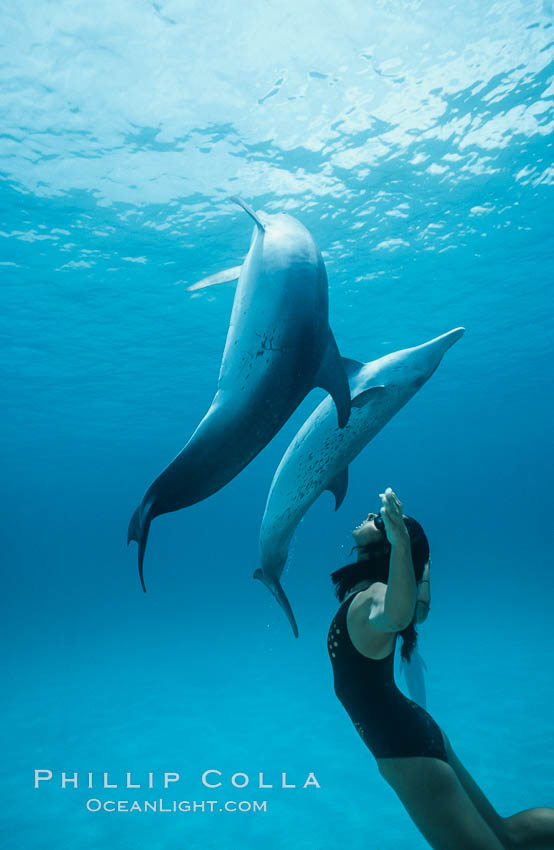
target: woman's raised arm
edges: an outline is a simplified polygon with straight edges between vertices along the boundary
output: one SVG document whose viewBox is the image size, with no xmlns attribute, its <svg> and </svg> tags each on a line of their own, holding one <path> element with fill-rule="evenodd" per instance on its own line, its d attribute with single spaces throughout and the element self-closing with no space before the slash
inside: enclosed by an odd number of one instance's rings
<svg viewBox="0 0 554 850">
<path fill-rule="evenodd" d="M 380 495 L 383 505 L 381 512 L 384 522 L 387 538 L 391 545 L 391 549 L 388 580 L 384 606 L 384 613 L 390 621 L 396 624 L 399 629 L 405 628 L 413 619 L 416 602 L 417 589 L 411 553 L 410 537 L 403 519 L 401 503 L 390 487 L 384 493 Z"/>
</svg>

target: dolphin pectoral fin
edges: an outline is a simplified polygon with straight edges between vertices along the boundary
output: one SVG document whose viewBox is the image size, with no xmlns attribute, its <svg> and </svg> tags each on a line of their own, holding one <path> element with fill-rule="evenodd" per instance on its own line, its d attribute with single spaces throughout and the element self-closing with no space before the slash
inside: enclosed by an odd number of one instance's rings
<svg viewBox="0 0 554 850">
<path fill-rule="evenodd" d="M 261 569 L 259 568 L 253 572 L 253 578 L 260 580 L 265 584 L 275 597 L 277 601 L 284 611 L 288 619 L 293 631 L 295 637 L 298 638 L 298 629 L 296 621 L 289 602 L 278 579 L 273 582 L 269 581 Z"/>
<path fill-rule="evenodd" d="M 142 502 L 134 513 L 130 521 L 128 532 L 127 546 L 133 540 L 138 543 L 138 559 L 139 575 L 143 591 L 146 592 L 146 589 L 143 574 L 143 562 L 149 530 L 152 519 L 152 504 L 150 503 L 145 511 Z"/>
<path fill-rule="evenodd" d="M 362 407 L 369 401 L 369 396 L 374 394 L 377 392 L 381 392 L 385 390 L 385 385 L 376 385 L 365 390 L 360 393 L 353 398 L 351 403 L 353 407 Z"/>
<path fill-rule="evenodd" d="M 187 287 L 186 286 L 187 291 L 193 292 L 208 287 L 219 284 L 233 281 L 239 278 L 242 266 L 236 266 L 206 277 L 195 283 Z"/>
<path fill-rule="evenodd" d="M 251 206 L 245 202 L 237 196 L 231 196 L 230 200 L 242 207 L 245 211 L 254 221 L 258 227 L 262 232 L 265 232 L 265 227 Z"/>
<path fill-rule="evenodd" d="M 348 466 L 347 466 L 337 474 L 329 483 L 325 489 L 331 492 L 335 497 L 336 502 L 335 507 L 335 512 L 339 509 L 345 497 L 348 486 Z"/>
<path fill-rule="evenodd" d="M 332 333 L 329 328 L 329 338 L 327 347 L 314 383 L 314 387 L 319 387 L 327 391 L 332 397 L 337 410 L 339 428 L 344 428 L 348 421 L 351 407 L 350 390 L 346 373 L 336 342 Z"/>
</svg>

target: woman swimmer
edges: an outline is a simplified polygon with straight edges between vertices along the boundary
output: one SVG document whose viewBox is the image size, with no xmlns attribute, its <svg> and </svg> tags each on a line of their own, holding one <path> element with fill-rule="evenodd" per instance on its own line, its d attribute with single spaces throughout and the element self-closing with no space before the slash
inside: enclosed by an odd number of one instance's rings
<svg viewBox="0 0 554 850">
<path fill-rule="evenodd" d="M 397 633 L 403 636 L 402 656 L 408 661 L 416 642 L 415 623 L 421 623 L 427 616 L 430 598 L 428 542 L 421 526 L 413 519 L 402 514 L 402 504 L 389 487 L 381 496 L 382 504 L 379 515 L 371 513 L 353 532 L 358 551 L 358 561 L 331 574 L 336 594 L 341 604 L 329 630 L 328 647 L 334 674 L 335 691 L 363 740 L 375 757 L 379 771 L 397 794 L 414 823 L 434 850 L 511 850 L 515 848 L 554 850 L 554 808 L 534 808 L 506 817 L 500 816 L 455 755 L 446 735 L 425 710 L 402 694 L 394 684 L 393 663 Z"/>
</svg>

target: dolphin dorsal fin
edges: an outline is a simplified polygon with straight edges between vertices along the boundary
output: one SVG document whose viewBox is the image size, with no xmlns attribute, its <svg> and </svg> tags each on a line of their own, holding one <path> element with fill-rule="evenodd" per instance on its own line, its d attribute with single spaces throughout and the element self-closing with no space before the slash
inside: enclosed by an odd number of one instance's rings
<svg viewBox="0 0 554 850">
<path fill-rule="evenodd" d="M 265 232 L 265 227 L 251 206 L 237 196 L 231 196 L 230 200 L 234 202 L 243 208 L 248 215 L 252 218 L 258 227 L 262 232 Z"/>
<path fill-rule="evenodd" d="M 342 362 L 346 373 L 349 379 L 351 377 L 365 365 L 365 364 L 359 361 L 345 357 L 341 357 Z"/>
<path fill-rule="evenodd" d="M 385 390 L 385 385 L 379 384 L 360 391 L 353 395 L 352 402 L 352 407 L 360 408 L 365 406 L 373 395 L 377 393 Z"/>
<path fill-rule="evenodd" d="M 350 392 L 346 370 L 330 327 L 328 333 L 328 343 L 314 382 L 313 387 L 319 387 L 327 391 L 332 397 L 337 410 L 339 428 L 344 428 L 348 421 L 351 407 Z"/>
</svg>

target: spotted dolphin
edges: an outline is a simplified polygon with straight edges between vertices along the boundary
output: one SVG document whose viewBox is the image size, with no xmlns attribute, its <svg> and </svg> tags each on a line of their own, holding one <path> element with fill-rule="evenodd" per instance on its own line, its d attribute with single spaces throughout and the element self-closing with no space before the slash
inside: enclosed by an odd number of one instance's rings
<svg viewBox="0 0 554 850">
<path fill-rule="evenodd" d="M 254 211 L 240 199 L 233 198 L 251 216 L 255 224 L 249 250 L 240 272 L 215 395 L 209 409 L 182 450 L 149 487 L 129 523 L 128 541 L 138 541 L 139 576 L 144 590 L 143 561 L 150 524 L 155 516 L 188 507 L 214 494 L 238 474 L 271 440 L 310 391 L 318 386 L 328 391 L 336 404 L 339 429 L 346 425 L 350 412 L 350 393 L 347 375 L 328 321 L 328 283 L 323 259 L 311 234 L 297 219 L 283 213 L 272 215 Z"/>
<path fill-rule="evenodd" d="M 288 556 L 289 545 L 295 530 L 307 510 L 323 491 L 328 490 L 335 495 L 335 511 L 339 508 L 347 492 L 349 464 L 394 415 L 405 405 L 433 374 L 445 353 L 464 334 L 464 328 L 458 328 L 418 346 L 397 351 L 370 362 L 346 361 L 351 393 L 352 411 L 347 425 L 343 430 L 337 429 L 331 413 L 331 398 L 327 396 L 304 423 L 288 447 L 273 477 L 260 530 L 260 556 L 262 566 L 254 572 L 254 578 L 261 580 L 271 591 L 285 612 L 297 638 L 298 629 L 294 615 L 280 581 Z"/>
</svg>

